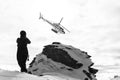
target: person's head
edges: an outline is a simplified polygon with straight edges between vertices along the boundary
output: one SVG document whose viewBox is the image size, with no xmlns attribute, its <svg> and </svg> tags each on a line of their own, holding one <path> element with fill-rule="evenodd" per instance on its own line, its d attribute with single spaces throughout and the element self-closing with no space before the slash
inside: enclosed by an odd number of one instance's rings
<svg viewBox="0 0 120 80">
<path fill-rule="evenodd" d="M 26 37 L 26 33 L 23 29 L 20 33 L 21 38 L 22 37 Z"/>
</svg>

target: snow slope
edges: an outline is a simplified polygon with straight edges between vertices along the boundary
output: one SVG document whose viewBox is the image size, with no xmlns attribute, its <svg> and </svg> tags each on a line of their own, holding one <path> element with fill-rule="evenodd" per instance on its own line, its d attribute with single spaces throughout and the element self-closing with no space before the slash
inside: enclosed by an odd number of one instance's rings
<svg viewBox="0 0 120 80">
<path fill-rule="evenodd" d="M 39 79 L 43 80 L 47 80 L 47 79 L 40 77 L 35 76 L 27 74 L 28 73 L 21 73 L 17 71 L 10 71 L 4 70 L 0 70 L 0 80 L 41 80 Z"/>
<path fill-rule="evenodd" d="M 66 77 L 62 75 L 57 74 L 53 75 L 45 74 L 47 75 L 42 76 L 38 76 L 25 73 L 23 73 L 16 71 L 10 71 L 4 70 L 0 70 L 0 80 L 76 80 L 78 79 L 74 79 Z"/>
<path fill-rule="evenodd" d="M 77 79 L 73 79 L 59 74 L 51 74 L 53 75 L 49 74 L 50 75 L 46 74 L 45 76 L 38 76 L 25 73 L 23 73 L 16 71 L 1 70 L 0 71 L 0 80 L 75 80 Z M 105 67 L 101 66 L 101 68 L 99 65 L 99 72 L 97 74 L 97 80 L 116 80 L 120 80 L 120 77 L 118 77 L 115 79 L 114 76 L 117 75 L 119 76 L 120 74 L 120 66 L 111 66 L 107 67 L 109 66 L 103 66 Z"/>
<path fill-rule="evenodd" d="M 98 80 L 120 80 L 120 77 L 116 77 L 114 77 L 118 75 L 119 76 L 120 76 L 120 66 L 115 66 L 111 65 L 107 66 L 101 66 L 103 65 L 99 66 L 101 65 L 95 67 L 99 70 L 97 74 L 96 73 L 97 79 Z"/>
</svg>

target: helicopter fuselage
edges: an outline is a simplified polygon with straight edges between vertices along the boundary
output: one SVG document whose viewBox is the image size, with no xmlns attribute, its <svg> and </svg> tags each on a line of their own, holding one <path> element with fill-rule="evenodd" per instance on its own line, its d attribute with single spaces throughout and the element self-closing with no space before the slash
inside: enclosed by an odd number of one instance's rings
<svg viewBox="0 0 120 80">
<path fill-rule="evenodd" d="M 54 29 L 51 29 L 52 31 L 56 33 L 60 33 L 65 34 L 65 32 L 63 28 L 61 27 L 59 23 L 52 23 L 49 21 L 43 18 L 42 18 L 44 21 L 48 23 L 54 27 Z"/>
</svg>

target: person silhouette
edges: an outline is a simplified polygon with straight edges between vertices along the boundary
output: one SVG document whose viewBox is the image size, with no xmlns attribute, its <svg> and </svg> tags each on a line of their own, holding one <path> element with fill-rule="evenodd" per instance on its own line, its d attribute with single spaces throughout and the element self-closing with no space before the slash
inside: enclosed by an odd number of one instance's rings
<svg viewBox="0 0 120 80">
<path fill-rule="evenodd" d="M 29 60 L 29 56 L 27 46 L 27 44 L 30 44 L 32 42 L 26 37 L 26 33 L 23 29 L 20 33 L 20 38 L 17 38 L 17 42 L 16 40 L 17 44 L 17 60 L 19 67 L 20 65 L 21 71 L 22 72 L 27 72 L 26 65 L 26 61 Z"/>
</svg>

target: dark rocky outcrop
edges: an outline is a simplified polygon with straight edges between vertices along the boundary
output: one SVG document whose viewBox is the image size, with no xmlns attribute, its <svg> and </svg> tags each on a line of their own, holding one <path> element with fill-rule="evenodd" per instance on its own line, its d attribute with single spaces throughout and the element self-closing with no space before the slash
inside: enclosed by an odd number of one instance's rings
<svg viewBox="0 0 120 80">
<path fill-rule="evenodd" d="M 88 52 L 82 51 L 81 50 L 68 45 L 65 45 L 58 42 L 53 42 L 52 44 L 44 46 L 44 48 L 42 52 L 43 53 L 38 54 L 31 63 L 28 69 L 29 73 L 37 75 L 41 75 L 45 73 L 51 73 L 53 72 L 62 74 L 67 76 L 76 78 L 82 80 L 96 80 L 95 75 L 98 71 L 98 70 L 91 67 L 95 64 L 91 61 L 90 57 L 92 57 L 86 53 Z"/>
</svg>

